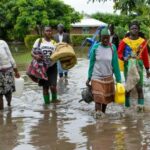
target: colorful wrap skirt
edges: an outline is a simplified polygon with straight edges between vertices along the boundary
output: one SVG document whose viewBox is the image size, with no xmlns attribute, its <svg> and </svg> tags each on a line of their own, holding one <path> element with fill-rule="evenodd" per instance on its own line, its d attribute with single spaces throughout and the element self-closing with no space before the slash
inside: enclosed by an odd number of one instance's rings
<svg viewBox="0 0 150 150">
<path fill-rule="evenodd" d="M 115 88 L 115 86 L 113 76 L 108 76 L 110 77 L 105 77 L 101 79 L 93 79 L 91 80 L 92 92 L 94 100 L 96 103 L 107 104 L 113 102 L 114 102 Z"/>
<path fill-rule="evenodd" d="M 11 93 L 15 91 L 15 83 L 14 79 L 13 68 L 9 68 L 11 69 L 0 70 L 0 95 L 4 95 L 8 93 L 8 92 L 12 92 Z"/>
</svg>

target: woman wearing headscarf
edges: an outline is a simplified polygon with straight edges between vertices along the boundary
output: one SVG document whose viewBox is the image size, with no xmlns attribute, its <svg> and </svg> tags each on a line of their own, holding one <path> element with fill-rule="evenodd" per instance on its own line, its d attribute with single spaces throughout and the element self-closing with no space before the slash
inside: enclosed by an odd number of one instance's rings
<svg viewBox="0 0 150 150">
<path fill-rule="evenodd" d="M 86 83 L 87 86 L 89 86 L 90 81 L 91 83 L 92 92 L 95 104 L 95 112 L 96 110 L 95 117 L 97 118 L 104 115 L 104 114 L 106 110 L 107 104 L 114 101 L 115 88 L 115 84 L 113 76 L 114 73 L 116 80 L 116 82 L 121 82 L 120 70 L 119 69 L 118 60 L 117 51 L 115 46 L 109 42 L 110 38 L 110 36 L 109 32 L 107 28 L 103 28 L 101 32 L 101 42 L 98 43 L 94 45 L 92 50 L 91 51 L 90 61 L 89 66 L 88 75 L 88 79 Z"/>
<path fill-rule="evenodd" d="M 143 84 L 143 67 L 145 67 L 147 76 L 148 77 L 150 76 L 149 67 L 149 59 L 148 55 L 147 42 L 144 38 L 140 37 L 139 33 L 140 29 L 139 23 L 136 21 L 134 21 L 129 24 L 129 36 L 125 37 L 120 43 L 119 45 L 118 52 L 119 59 L 123 60 L 124 62 L 124 73 L 126 81 L 126 98 L 125 105 L 126 107 L 130 107 L 130 96 L 131 90 L 135 87 L 137 91 L 138 95 L 138 110 L 143 110 L 144 103 Z M 132 64 L 132 67 L 134 62 L 136 64 L 134 68 L 135 71 L 134 72 L 131 66 Z"/>
</svg>

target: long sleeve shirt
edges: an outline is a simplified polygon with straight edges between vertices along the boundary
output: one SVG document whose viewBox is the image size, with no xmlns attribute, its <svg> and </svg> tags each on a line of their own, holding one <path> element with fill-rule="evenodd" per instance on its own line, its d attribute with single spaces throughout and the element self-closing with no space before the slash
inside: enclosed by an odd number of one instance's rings
<svg viewBox="0 0 150 150">
<path fill-rule="evenodd" d="M 14 59 L 13 58 L 9 48 L 6 42 L 2 40 L 0 40 L 0 70 L 1 70 L 13 67 L 14 68 L 16 68 L 16 64 Z"/>
<path fill-rule="evenodd" d="M 121 82 L 121 77 L 119 68 L 117 52 L 116 47 L 114 45 L 110 46 L 102 46 L 101 43 L 98 43 L 94 45 L 91 51 L 90 61 L 88 73 L 88 79 L 100 79 L 102 77 L 106 77 L 114 74 L 117 82 Z"/>
<path fill-rule="evenodd" d="M 149 64 L 148 49 L 146 45 L 146 40 L 142 38 L 140 38 L 136 40 L 132 40 L 127 37 L 128 38 L 125 38 L 120 42 L 118 50 L 118 55 L 119 59 L 124 60 L 125 55 L 124 57 L 125 52 L 130 48 L 132 53 L 133 52 L 136 53 L 138 49 L 139 45 L 141 48 L 142 52 L 140 56 L 140 58 L 143 62 L 146 69 L 149 69 L 150 64 Z M 128 49 L 127 48 L 128 46 Z"/>
</svg>

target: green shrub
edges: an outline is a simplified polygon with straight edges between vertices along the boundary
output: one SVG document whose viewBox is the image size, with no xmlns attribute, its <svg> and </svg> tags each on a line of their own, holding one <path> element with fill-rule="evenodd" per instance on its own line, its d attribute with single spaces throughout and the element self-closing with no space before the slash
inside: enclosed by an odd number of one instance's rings
<svg viewBox="0 0 150 150">
<path fill-rule="evenodd" d="M 117 26 L 116 28 L 115 26 L 115 31 L 117 35 L 118 35 L 120 40 L 122 40 L 127 32 L 127 29 L 125 27 Z"/>
<path fill-rule="evenodd" d="M 83 42 L 85 39 L 89 37 L 89 38 L 93 36 L 92 34 L 71 34 L 71 39 L 73 46 L 80 46 Z"/>
<path fill-rule="evenodd" d="M 40 37 L 40 35 L 26 35 L 24 39 L 25 46 L 26 46 L 28 50 L 31 50 L 34 43 L 36 39 Z"/>
</svg>

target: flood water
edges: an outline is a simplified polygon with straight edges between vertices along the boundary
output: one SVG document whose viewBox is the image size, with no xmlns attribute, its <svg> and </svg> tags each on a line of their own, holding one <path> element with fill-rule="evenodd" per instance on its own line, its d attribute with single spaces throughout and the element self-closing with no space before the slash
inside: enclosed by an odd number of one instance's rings
<svg viewBox="0 0 150 150">
<path fill-rule="evenodd" d="M 87 77 L 88 61 L 86 58 L 78 58 L 78 64 L 70 70 L 68 79 L 64 80 L 58 81 L 58 95 L 62 102 L 58 105 L 51 104 L 47 106 L 43 105 L 42 89 L 32 82 L 25 76 L 25 72 L 22 72 L 22 76 L 25 80 L 25 86 L 23 94 L 19 97 L 15 95 L 13 96 L 11 108 L 7 108 L 6 103 L 4 111 L 0 111 L 0 150 L 150 150 L 150 113 L 149 108 L 150 103 L 149 87 L 150 79 L 144 79 L 145 86 L 144 90 L 145 98 L 146 112 L 142 113 L 137 113 L 135 109 L 136 101 L 134 98 L 132 101 L 132 109 L 125 111 L 124 107 L 113 103 L 108 105 L 106 115 L 103 119 L 96 120 L 93 118 L 94 108 L 94 103 L 89 104 L 77 102 L 81 99 L 81 91 L 85 86 L 85 82 Z"/>
</svg>

